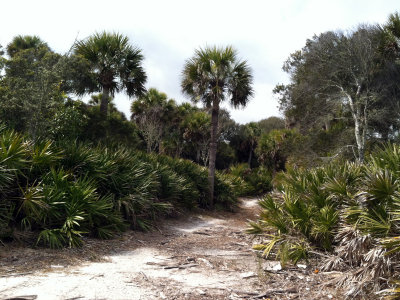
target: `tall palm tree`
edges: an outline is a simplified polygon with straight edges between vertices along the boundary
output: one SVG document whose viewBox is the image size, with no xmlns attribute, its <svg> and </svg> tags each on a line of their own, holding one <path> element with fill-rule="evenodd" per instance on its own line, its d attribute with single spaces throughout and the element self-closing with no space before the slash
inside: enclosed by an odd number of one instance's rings
<svg viewBox="0 0 400 300">
<path fill-rule="evenodd" d="M 116 92 L 125 91 L 128 96 L 141 96 L 145 91 L 144 83 L 146 82 L 147 77 L 143 69 L 142 65 L 143 56 L 140 49 L 130 45 L 128 37 L 115 33 L 101 32 L 103 33 L 96 33 L 84 40 L 77 42 L 74 47 L 75 54 L 84 58 L 88 63 L 90 74 L 94 81 L 94 85 L 88 81 L 82 86 L 78 86 L 76 92 L 81 95 L 87 93 L 98 92 L 102 93 L 100 108 L 101 113 L 107 117 L 108 101 L 109 97 L 114 95 Z"/>
<path fill-rule="evenodd" d="M 208 175 L 209 187 L 210 205 L 214 205 L 214 185 L 216 154 L 217 149 L 218 121 L 220 103 L 225 100 L 229 100 L 230 104 L 235 107 L 245 106 L 253 94 L 252 86 L 252 77 L 251 70 L 246 61 L 240 61 L 237 57 L 237 53 L 231 46 L 225 48 L 209 47 L 202 49 L 196 50 L 194 56 L 186 61 L 183 72 L 183 76 L 181 86 L 183 93 L 189 96 L 195 102 L 201 101 L 206 107 L 211 108 L 211 132 L 209 162 L 209 177 Z"/>
</svg>

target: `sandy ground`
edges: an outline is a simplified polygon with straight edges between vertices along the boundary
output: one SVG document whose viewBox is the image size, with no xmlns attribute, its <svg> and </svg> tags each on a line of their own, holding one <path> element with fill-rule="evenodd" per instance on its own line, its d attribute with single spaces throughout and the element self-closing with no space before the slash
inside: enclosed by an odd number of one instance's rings
<svg viewBox="0 0 400 300">
<path fill-rule="evenodd" d="M 252 239 L 244 233 L 248 219 L 255 219 L 259 210 L 256 199 L 243 199 L 240 209 L 235 213 L 202 211 L 175 219 L 165 220 L 158 230 L 149 233 L 127 232 L 121 238 L 109 241 L 86 239 L 84 248 L 57 250 L 28 248 L 10 244 L 0 249 L 0 299 L 157 299 L 343 299 L 340 292 L 327 284 L 334 274 L 315 273 L 312 266 L 293 266 L 281 271 L 278 262 L 264 261 L 251 249 Z"/>
</svg>

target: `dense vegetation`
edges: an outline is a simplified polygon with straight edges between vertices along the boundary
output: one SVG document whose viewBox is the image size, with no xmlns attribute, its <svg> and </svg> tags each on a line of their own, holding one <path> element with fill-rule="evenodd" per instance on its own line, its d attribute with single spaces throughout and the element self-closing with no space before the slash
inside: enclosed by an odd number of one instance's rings
<svg viewBox="0 0 400 300">
<path fill-rule="evenodd" d="M 204 109 L 187 103 L 179 104 L 164 93 L 154 88 L 144 89 L 146 75 L 142 67 L 143 55 L 140 49 L 130 45 L 128 39 L 122 35 L 103 32 L 95 34 L 75 44 L 68 53 L 62 55 L 54 52 L 46 43 L 36 36 L 17 36 L 6 46 L 6 53 L 0 51 L 1 56 L 0 103 L 0 119 L 8 128 L 24 134 L 34 141 L 40 140 L 45 137 L 55 141 L 78 141 L 111 146 L 122 145 L 132 149 L 168 155 L 173 157 L 189 159 L 197 163 L 211 168 L 210 159 L 215 161 L 215 168 L 219 170 L 227 169 L 234 164 L 247 162 L 250 168 L 257 167 L 258 163 L 255 151 L 259 131 L 258 124 L 239 125 L 231 119 L 227 111 L 218 108 L 218 122 L 214 122 L 214 135 L 211 134 L 212 116 L 210 104 L 229 99 L 233 105 L 245 105 L 251 93 L 251 75 L 249 67 L 243 62 L 237 61 L 235 50 L 229 47 L 225 49 L 203 49 L 209 62 L 203 64 L 203 76 L 211 76 L 215 69 L 222 76 L 213 99 L 207 99 L 207 88 L 203 89 L 204 95 L 194 95 L 190 90 L 196 83 L 197 78 L 188 76 L 182 88 L 195 102 L 199 96 L 204 104 Z M 132 103 L 130 120 L 122 113 L 118 111 L 113 103 L 115 93 L 123 91 L 135 98 Z M 266 131 L 283 126 L 281 118 L 277 123 L 273 118 L 272 122 L 267 121 L 264 127 Z M 218 55 L 222 55 L 219 68 L 209 69 L 212 59 L 216 60 Z M 80 101 L 78 96 L 90 94 L 92 99 L 87 103 Z M 210 148 L 212 143 L 217 151 L 211 155 Z"/>
<path fill-rule="evenodd" d="M 400 201 L 400 147 L 396 145 L 388 145 L 383 149 L 371 155 L 364 164 L 348 162 L 335 163 L 312 169 L 292 169 L 276 178 L 277 193 L 268 195 L 259 202 L 263 209 L 259 222 L 251 224 L 250 233 L 268 237 L 263 243 L 254 247 L 262 251 L 265 256 L 275 256 L 284 264 L 290 261 L 296 263 L 301 260 L 307 260 L 322 250 L 322 259 L 318 268 L 325 271 L 351 271 L 345 273 L 338 283 L 346 288 L 348 297 L 364 297 L 388 287 L 399 269 Z"/>
<path fill-rule="evenodd" d="M 354 30 L 346 32 L 325 32 L 307 41 L 303 49 L 292 54 L 284 65 L 284 70 L 291 75 L 291 82 L 286 85 L 278 85 L 275 89 L 289 129 L 272 131 L 258 140 L 257 152 L 260 162 L 267 163 L 275 175 L 273 180 L 275 192 L 265 196 L 260 202 L 262 212 L 258 221 L 250 224 L 249 233 L 260 237 L 260 243 L 255 246 L 265 257 L 279 259 L 282 265 L 317 259 L 317 270 L 343 272 L 336 282 L 337 286 L 345 288 L 348 299 L 377 299 L 386 296 L 391 299 L 399 299 L 398 277 L 400 245 L 399 241 L 400 187 L 399 107 L 400 103 L 400 17 L 397 13 L 390 16 L 388 22 L 382 26 L 363 25 Z"/>
<path fill-rule="evenodd" d="M 193 102 L 201 101 L 206 107 L 211 109 L 211 129 L 209 145 L 209 171 L 208 182 L 209 180 L 210 205 L 213 206 L 214 190 L 214 181 L 217 153 L 218 123 L 220 103 L 228 98 L 231 105 L 235 107 L 245 106 L 249 100 L 253 93 L 252 86 L 252 75 L 251 70 L 246 61 L 238 61 L 236 52 L 232 47 L 228 47 L 219 49 L 215 47 L 197 50 L 195 54 L 191 59 L 187 60 L 183 70 L 182 91 L 191 97 Z"/>
<path fill-rule="evenodd" d="M 171 216 L 188 209 L 218 207 L 233 209 L 239 195 L 258 195 L 270 191 L 274 182 L 276 191 L 260 200 L 263 211 L 258 222 L 251 223 L 250 233 L 261 236 L 262 242 L 256 246 L 267 257 L 275 256 L 284 264 L 320 256 L 320 270 L 343 270 L 346 277 L 338 281 L 352 298 L 388 294 L 396 298 L 396 290 L 381 291 L 396 286 L 395 280 L 399 269 L 400 236 L 400 149 L 398 145 L 400 125 L 400 16 L 395 12 L 384 25 L 361 25 L 354 30 L 325 32 L 310 38 L 302 49 L 291 54 L 282 69 L 291 76 L 288 84 L 278 84 L 275 89 L 284 118 L 274 117 L 242 125 L 236 123 L 220 105 L 225 100 L 235 107 L 246 105 L 253 94 L 251 69 L 247 62 L 238 60 L 236 51 L 232 47 L 199 49 L 185 64 L 182 74 L 181 91 L 195 103 L 201 102 L 204 108 L 172 99 L 156 88 L 144 89 L 147 76 L 142 65 L 145 54 L 124 36 L 116 33 L 96 33 L 86 39 L 76 42 L 66 54 L 56 53 L 37 36 L 16 36 L 0 54 L 0 240 L 20 239 L 51 247 L 80 246 L 84 236 L 109 238 L 129 227 L 147 231 L 161 216 Z M 114 106 L 114 95 L 121 91 L 134 98 L 129 119 Z M 79 97 L 90 94 L 91 98 L 86 104 Z"/>
<path fill-rule="evenodd" d="M 283 70 L 290 75 L 290 83 L 285 85 L 277 85 L 274 91 L 278 97 L 281 109 L 290 128 L 295 128 L 306 138 L 303 146 L 312 160 L 321 162 L 321 157 L 339 156 L 346 159 L 356 159 L 363 161 L 365 154 L 371 151 L 374 144 L 389 140 L 399 141 L 399 121 L 400 69 L 399 65 L 400 53 L 400 22 L 399 13 L 391 15 L 384 25 L 361 25 L 354 30 L 325 32 L 306 41 L 304 48 L 293 53 L 284 64 Z"/>
<path fill-rule="evenodd" d="M 6 54 L 1 51 L 0 106 L 1 127 L 0 132 L 0 240 L 5 241 L 12 239 L 26 240 L 36 244 L 56 247 L 81 245 L 83 236 L 109 238 L 127 228 L 147 230 L 162 216 L 176 215 L 186 209 L 217 207 L 231 210 L 235 207 L 239 195 L 252 191 L 251 186 L 246 184 L 237 176 L 218 171 L 213 173 L 213 191 L 210 195 L 208 167 L 210 158 L 211 121 L 207 107 L 201 109 L 188 103 L 178 104 L 156 89 L 145 90 L 146 73 L 142 67 L 143 54 L 139 48 L 131 46 L 127 38 L 119 34 L 102 32 L 74 44 L 70 52 L 64 55 L 57 54 L 37 36 L 17 36 L 6 46 Z M 228 111 L 220 110 L 220 119 L 214 137 L 218 141 L 217 168 L 221 170 L 241 161 L 230 143 L 245 126 L 236 124 L 229 116 Z M 114 94 L 121 91 L 135 97 L 131 109 L 131 120 L 127 120 L 124 114 L 118 111 L 113 103 Z M 91 99 L 87 104 L 74 97 L 90 93 Z M 236 63 L 233 49 L 229 48 L 231 57 L 229 63 Z M 234 90 L 223 92 L 224 98 Z M 239 137 L 238 144 L 248 137 Z"/>
<path fill-rule="evenodd" d="M 187 160 L 171 158 L 167 156 L 147 154 L 123 147 L 94 146 L 90 144 L 78 142 L 67 143 L 63 142 L 54 143 L 48 140 L 34 142 L 13 131 L 1 127 L 0 134 L 1 155 L 0 159 L 1 177 L 0 188 L 1 192 L 0 201 L 0 235 L 2 239 L 23 237 L 27 231 L 35 231 L 38 235 L 36 243 L 56 247 L 82 245 L 82 236 L 87 235 L 108 239 L 128 226 L 135 229 L 148 230 L 160 216 L 175 215 L 185 209 L 192 209 L 196 207 L 204 207 L 207 202 L 207 172 L 205 168 Z M 216 182 L 216 204 L 223 208 L 231 209 L 235 206 L 237 197 L 243 184 L 238 178 L 217 173 Z"/>
</svg>

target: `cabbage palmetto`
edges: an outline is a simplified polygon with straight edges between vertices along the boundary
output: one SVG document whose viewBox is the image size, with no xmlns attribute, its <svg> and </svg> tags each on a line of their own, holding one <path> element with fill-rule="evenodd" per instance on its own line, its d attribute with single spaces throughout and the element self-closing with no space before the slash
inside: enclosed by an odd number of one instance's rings
<svg viewBox="0 0 400 300">
<path fill-rule="evenodd" d="M 140 49 L 129 44 L 129 38 L 121 34 L 103 32 L 101 33 L 96 33 L 85 39 L 76 43 L 74 47 L 74 53 L 82 57 L 88 62 L 89 70 L 89 76 L 92 80 L 85 81 L 76 85 L 75 92 L 81 95 L 86 93 L 101 92 L 102 96 L 100 106 L 100 110 L 104 116 L 107 116 L 109 97 L 118 92 L 125 91 L 128 96 L 141 96 L 145 91 L 144 85 L 146 81 L 147 77 L 142 66 L 143 56 Z"/>
<path fill-rule="evenodd" d="M 214 202 L 214 188 L 215 168 L 216 152 L 217 148 L 218 122 L 220 103 L 226 100 L 234 107 L 245 106 L 248 102 L 253 94 L 252 83 L 252 75 L 251 70 L 246 61 L 240 61 L 237 57 L 237 52 L 231 47 L 222 48 L 212 47 L 208 47 L 196 50 L 194 56 L 186 61 L 182 74 L 182 92 L 190 97 L 193 102 L 202 102 L 206 107 L 211 109 L 211 135 L 209 153 L 209 174 L 208 178 L 209 186 L 209 205 L 212 206 Z"/>
</svg>

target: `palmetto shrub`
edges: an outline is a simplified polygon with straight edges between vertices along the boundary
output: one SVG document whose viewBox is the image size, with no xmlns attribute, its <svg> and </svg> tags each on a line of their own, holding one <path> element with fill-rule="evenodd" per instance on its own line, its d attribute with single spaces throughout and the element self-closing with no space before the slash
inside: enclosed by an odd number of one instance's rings
<svg viewBox="0 0 400 300">
<path fill-rule="evenodd" d="M 178 174 L 184 177 L 192 183 L 198 192 L 198 196 L 196 200 L 197 204 L 201 207 L 206 207 L 208 202 L 207 200 L 208 194 L 208 172 L 206 168 L 196 164 L 188 160 L 182 159 L 176 159 L 168 156 L 161 155 L 153 157 L 163 165 L 165 165 Z"/>
<path fill-rule="evenodd" d="M 246 189 L 246 184 L 240 177 L 234 176 L 230 174 L 226 174 L 218 172 L 216 172 L 215 183 L 215 191 L 216 197 L 215 202 L 216 206 L 226 209 L 232 210 L 237 207 L 237 198 L 240 196 L 246 195 L 247 190 Z"/>
<path fill-rule="evenodd" d="M 196 165 L 192 162 L 179 159 L 175 159 L 167 156 L 153 154 L 149 155 L 145 153 L 140 153 L 138 155 L 142 161 L 146 161 L 151 166 L 158 176 L 160 184 L 160 188 L 158 192 L 158 198 L 172 203 L 176 209 L 184 208 L 191 209 L 198 206 L 202 191 L 200 191 L 197 184 L 188 173 L 184 173 L 183 168 L 178 168 L 184 165 L 196 169 L 197 166 L 201 170 L 203 170 L 201 166 Z"/>
<path fill-rule="evenodd" d="M 145 161 L 135 152 L 124 148 L 110 149 L 101 146 L 91 147 L 89 145 L 78 144 L 70 146 L 65 146 L 64 151 L 63 166 L 67 166 L 76 177 L 86 176 L 94 181 L 100 195 L 112 198 L 113 208 L 121 213 L 125 220 L 129 222 L 132 228 L 146 230 L 150 228 L 152 222 L 158 215 L 167 213 L 172 208 L 170 203 L 161 201 L 158 196 L 161 185 L 159 175 L 151 163 Z"/>
<path fill-rule="evenodd" d="M 56 170 L 52 169 L 43 179 L 39 186 L 35 186 L 35 190 L 38 190 L 38 196 L 42 198 L 42 204 L 43 208 L 34 219 L 43 228 L 39 234 L 38 243 L 42 242 L 53 247 L 59 247 L 67 245 L 71 247 L 76 246 L 80 246 L 82 242 L 81 237 L 83 233 L 102 238 L 111 238 L 115 232 L 121 231 L 124 227 L 122 218 L 116 210 L 114 210 L 111 196 L 101 196 L 97 193 L 96 188 L 92 181 L 87 177 L 82 177 L 75 180 L 72 175 L 62 170 Z M 26 216 L 32 216 L 31 213 Z"/>
<path fill-rule="evenodd" d="M 157 155 L 156 158 L 159 162 L 169 167 L 193 185 L 198 192 L 196 194 L 197 204 L 201 207 L 207 207 L 209 194 L 208 191 L 208 169 L 185 159 L 177 159 L 170 157 Z M 217 171 L 215 178 L 215 197 L 214 201 L 215 205 L 225 209 L 233 209 L 237 203 L 237 197 L 246 194 L 247 190 L 245 188 L 246 184 L 238 176 L 226 174 Z M 188 189 L 190 192 L 192 189 Z"/>
<path fill-rule="evenodd" d="M 272 172 L 265 167 L 261 166 L 256 168 L 250 169 L 247 163 L 243 163 L 234 165 L 229 168 L 229 174 L 231 174 L 242 179 L 243 181 L 241 194 L 246 195 L 260 195 L 265 193 L 271 191 L 272 187 Z"/>
<path fill-rule="evenodd" d="M 307 260 L 314 254 L 323 251 L 325 258 L 318 268 L 325 270 L 344 270 L 344 276 L 338 280 L 337 284 L 346 288 L 346 295 L 350 298 L 378 298 L 385 294 L 383 289 L 395 299 L 396 289 L 390 289 L 400 269 L 400 145 L 387 145 L 384 149 L 377 151 L 363 165 L 354 163 L 344 162 L 307 170 L 301 169 L 293 169 L 279 176 L 279 188 L 275 193 L 267 195 L 259 202 L 263 209 L 258 222 L 251 223 L 248 232 L 260 236 L 264 241 L 254 246 L 267 257 L 275 257 L 286 263 L 290 261 L 295 263 L 303 259 Z"/>
<path fill-rule="evenodd" d="M 75 142 L 60 142 L 55 144 L 47 140 L 31 142 L 22 135 L 4 128 L 0 128 L 0 239 L 13 238 L 16 231 L 26 230 L 37 234 L 37 244 L 55 248 L 67 246 L 74 247 L 82 245 L 82 236 L 92 236 L 102 238 L 109 238 L 125 229 L 128 224 L 134 229 L 148 230 L 163 216 L 204 205 L 207 201 L 206 197 L 208 189 L 206 169 L 190 161 L 163 156 L 151 155 L 122 147 L 111 148 Z M 227 208 L 233 207 L 242 182 L 236 177 L 218 174 L 216 180 L 217 202 Z"/>
</svg>

